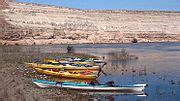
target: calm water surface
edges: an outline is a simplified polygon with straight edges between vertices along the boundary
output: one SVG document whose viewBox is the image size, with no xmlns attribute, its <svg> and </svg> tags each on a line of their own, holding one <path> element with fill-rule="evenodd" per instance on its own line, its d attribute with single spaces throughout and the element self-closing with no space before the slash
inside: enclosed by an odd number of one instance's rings
<svg viewBox="0 0 180 101">
<path fill-rule="evenodd" d="M 108 74 L 107 76 L 103 74 L 102 73 L 98 79 L 97 79 L 99 83 L 104 83 L 108 81 L 112 81 L 112 80 L 117 84 L 124 84 L 141 83 L 145 83 L 149 85 L 145 90 L 144 92 L 148 94 L 148 96 L 144 97 L 142 97 L 134 95 L 121 95 L 111 96 L 105 97 L 101 96 L 98 98 L 102 100 L 131 101 L 180 101 L 180 43 L 139 43 L 135 44 L 91 44 L 73 45 L 73 48 L 74 46 L 76 52 L 81 53 L 81 52 L 85 53 L 92 54 L 99 56 L 100 58 L 104 57 L 105 61 L 107 61 L 107 65 L 103 68 L 103 71 Z M 47 53 L 66 52 L 66 49 L 67 45 L 52 45 L 48 46 L 17 46 L 20 47 L 22 52 L 34 52 Z M 138 58 L 139 59 L 126 62 L 122 62 L 117 59 L 112 60 L 111 58 L 110 60 L 108 53 L 113 52 L 117 52 L 117 53 L 121 51 L 121 49 L 127 49 L 125 50 L 129 52 L 129 54 L 138 56 Z M 93 101 L 97 98 L 92 98 Z M 13 45 L 11 48 L 14 47 Z"/>
</svg>

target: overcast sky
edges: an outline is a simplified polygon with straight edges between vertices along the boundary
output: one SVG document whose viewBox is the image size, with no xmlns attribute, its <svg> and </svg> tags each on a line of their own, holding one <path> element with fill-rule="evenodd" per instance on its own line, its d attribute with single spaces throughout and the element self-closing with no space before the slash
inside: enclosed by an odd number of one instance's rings
<svg viewBox="0 0 180 101">
<path fill-rule="evenodd" d="M 180 0 L 17 0 L 15 1 L 26 2 L 33 2 L 41 4 L 45 4 L 61 6 L 72 8 L 87 9 L 105 10 L 139 10 L 155 10 L 172 11 L 180 11 Z"/>
</svg>

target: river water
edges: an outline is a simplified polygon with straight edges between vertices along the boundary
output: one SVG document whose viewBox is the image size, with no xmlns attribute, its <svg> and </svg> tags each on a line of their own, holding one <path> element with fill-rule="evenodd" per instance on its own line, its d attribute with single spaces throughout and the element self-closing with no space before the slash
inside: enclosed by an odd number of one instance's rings
<svg viewBox="0 0 180 101">
<path fill-rule="evenodd" d="M 97 81 L 100 83 L 104 83 L 108 81 L 113 81 L 117 84 L 126 84 L 141 83 L 145 83 L 149 85 L 146 87 L 144 92 L 148 96 L 141 96 L 130 94 L 102 96 L 97 97 L 93 97 L 89 100 L 95 100 L 128 101 L 180 101 L 180 43 L 138 43 L 134 44 L 90 44 L 70 45 L 74 47 L 76 53 L 81 53 L 92 54 L 100 57 L 99 58 L 103 59 L 108 63 L 102 70 L 108 75 L 101 74 Z M 7 50 L 11 52 L 11 54 L 19 52 L 26 53 L 50 53 L 66 52 L 67 45 L 49 45 L 47 46 L 10 46 L 1 48 L 1 52 L 7 52 Z M 136 59 L 125 61 L 121 61 L 109 55 L 109 53 L 120 53 L 123 49 L 131 55 L 134 55 L 138 57 L 138 59 Z"/>
</svg>

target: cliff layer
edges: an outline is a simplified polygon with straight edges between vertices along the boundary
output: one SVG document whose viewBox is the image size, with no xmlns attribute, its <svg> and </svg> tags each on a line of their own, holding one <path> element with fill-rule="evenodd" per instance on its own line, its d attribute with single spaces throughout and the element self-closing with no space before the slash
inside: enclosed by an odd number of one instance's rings
<svg viewBox="0 0 180 101">
<path fill-rule="evenodd" d="M 26 3 L 8 2 L 9 7 L 5 9 L 1 9 L 0 19 L 3 24 L 1 22 L 0 35 L 0 43 L 4 45 L 31 45 L 54 44 L 67 44 L 90 43 L 128 43 L 135 39 L 139 42 L 180 42 L 180 12 L 175 12 L 153 11 L 137 11 L 115 10 L 83 10 L 66 8 L 53 6 Z"/>
</svg>

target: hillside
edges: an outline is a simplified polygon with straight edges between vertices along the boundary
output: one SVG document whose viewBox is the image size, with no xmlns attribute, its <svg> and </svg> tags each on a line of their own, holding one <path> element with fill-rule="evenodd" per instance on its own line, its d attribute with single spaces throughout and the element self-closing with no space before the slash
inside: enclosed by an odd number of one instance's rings
<svg viewBox="0 0 180 101">
<path fill-rule="evenodd" d="M 180 12 L 148 11 L 137 11 L 115 10 L 83 10 L 67 8 L 52 6 L 26 3 L 8 2 L 8 8 L 4 9 L 1 9 L 0 20 L 7 24 L 1 24 L 0 33 L 0 43 L 3 45 L 31 45 L 54 44 L 68 44 L 91 43 L 127 43 L 132 42 L 133 39 L 137 39 L 138 42 L 180 42 Z"/>
</svg>

